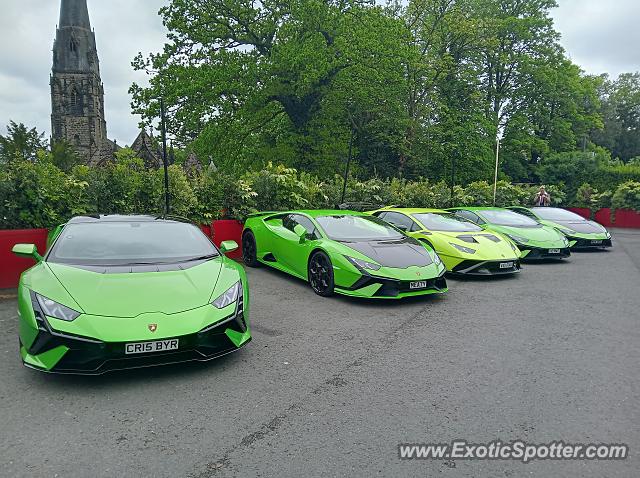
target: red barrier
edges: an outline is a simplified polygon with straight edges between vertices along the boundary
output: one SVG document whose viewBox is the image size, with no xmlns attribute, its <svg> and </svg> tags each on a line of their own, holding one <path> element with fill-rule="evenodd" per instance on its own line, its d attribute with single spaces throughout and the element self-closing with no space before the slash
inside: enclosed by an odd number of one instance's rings
<svg viewBox="0 0 640 478">
<path fill-rule="evenodd" d="M 228 257 L 235 259 L 240 259 L 242 256 L 242 249 L 241 238 L 243 227 L 243 223 L 236 220 L 217 220 L 212 223 L 211 227 L 213 234 L 214 243 L 218 246 L 220 246 L 221 242 L 228 240 L 233 240 L 237 242 L 239 246 L 238 250 L 228 254 Z"/>
<path fill-rule="evenodd" d="M 605 227 L 614 227 L 618 225 L 611 222 L 611 208 L 604 208 L 599 210 L 595 214 L 595 221 L 604 226 Z"/>
<path fill-rule="evenodd" d="M 617 209 L 615 212 L 615 223 L 611 224 L 615 227 L 626 228 L 640 228 L 640 215 L 637 211 L 624 209 Z"/>
<path fill-rule="evenodd" d="M 35 244 L 40 254 L 44 254 L 46 250 L 46 242 L 48 233 L 48 229 L 29 229 L 25 230 L 0 230 L 0 289 L 11 288 L 17 287 L 20 276 L 24 271 L 35 265 L 34 260 L 15 256 L 11 251 L 14 245 L 21 243 Z"/>
</svg>

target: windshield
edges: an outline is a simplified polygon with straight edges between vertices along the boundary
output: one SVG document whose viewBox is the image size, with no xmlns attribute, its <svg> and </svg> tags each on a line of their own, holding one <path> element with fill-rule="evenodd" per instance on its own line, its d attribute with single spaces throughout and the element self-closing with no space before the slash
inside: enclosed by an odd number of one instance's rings
<svg viewBox="0 0 640 478">
<path fill-rule="evenodd" d="M 555 221 L 574 221 L 583 222 L 586 220 L 578 215 L 572 212 L 563 209 L 555 208 L 533 208 L 532 211 L 539 217 L 546 220 Z"/>
<path fill-rule="evenodd" d="M 483 229 L 469 221 L 447 213 L 418 213 L 420 214 L 412 214 L 426 229 L 434 231 L 457 232 L 475 232 L 482 231 Z"/>
<path fill-rule="evenodd" d="M 400 239 L 404 237 L 402 234 L 385 222 L 373 216 L 364 216 L 337 215 L 333 216 L 323 216 L 315 218 L 330 239 L 338 241 L 360 241 L 379 240 Z"/>
<path fill-rule="evenodd" d="M 517 227 L 540 227 L 541 225 L 534 220 L 522 215 L 509 210 L 482 210 L 476 212 L 480 213 L 487 222 L 497 225 Z"/>
<path fill-rule="evenodd" d="M 182 262 L 199 258 L 215 257 L 219 254 L 216 248 L 200 230 L 192 224 L 173 222 L 114 222 L 70 224 L 66 226 L 47 257 L 47 262 L 82 265 L 97 265 L 102 266 L 117 265 L 158 264 Z"/>
</svg>

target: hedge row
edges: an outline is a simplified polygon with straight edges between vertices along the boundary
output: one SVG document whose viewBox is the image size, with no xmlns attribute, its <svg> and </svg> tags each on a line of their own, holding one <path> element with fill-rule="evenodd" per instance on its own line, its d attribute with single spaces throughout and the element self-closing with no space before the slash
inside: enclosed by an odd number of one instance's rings
<svg viewBox="0 0 640 478">
<path fill-rule="evenodd" d="M 163 171 L 147 171 L 139 159 L 129 158 L 99 169 L 78 165 L 66 174 L 47 160 L 12 162 L 0 170 L 0 229 L 48 227 L 61 223 L 75 215 L 100 213 L 115 214 L 149 213 L 161 214 L 164 207 Z M 322 181 L 312 175 L 279 165 L 269 164 L 265 169 L 233 177 L 216 171 L 189 178 L 179 166 L 171 166 L 169 171 L 171 212 L 198 222 L 206 222 L 224 217 L 242 219 L 252 212 L 267 210 L 280 210 L 306 208 L 334 208 L 340 201 L 343 183 L 341 176 Z M 370 205 L 401 205 L 409 207 L 425 207 L 444 208 L 453 205 L 490 205 L 493 201 L 493 186 L 484 181 L 471 183 L 465 187 L 455 186 L 452 199 L 450 187 L 443 182 L 433 183 L 427 180 L 411 181 L 396 178 L 384 180 L 375 178 L 364 181 L 352 179 L 348 183 L 346 199 L 350 203 L 366 203 Z M 537 188 L 533 186 L 519 186 L 500 181 L 497 188 L 496 206 L 531 205 Z M 619 204 L 635 204 L 635 209 L 640 209 L 637 196 L 640 184 L 630 183 L 613 196 Z M 566 199 L 561 187 L 549 186 L 553 204 L 564 205 Z"/>
</svg>

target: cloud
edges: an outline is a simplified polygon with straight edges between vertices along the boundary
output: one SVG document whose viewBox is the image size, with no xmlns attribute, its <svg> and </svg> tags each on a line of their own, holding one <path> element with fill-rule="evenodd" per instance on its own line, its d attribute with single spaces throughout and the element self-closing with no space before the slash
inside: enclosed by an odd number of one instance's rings
<svg viewBox="0 0 640 478">
<path fill-rule="evenodd" d="M 640 29 L 637 22 L 640 17 L 640 2 L 636 0 L 618 0 L 614 1 L 594 0 L 559 0 L 559 7 L 552 12 L 556 27 L 562 34 L 561 42 L 574 62 L 581 66 L 587 72 L 593 74 L 608 73 L 614 77 L 624 72 L 632 72 L 640 70 Z"/>
<path fill-rule="evenodd" d="M 52 60 L 52 48 L 59 16 L 59 0 L 24 0 L 4 2 L 0 19 L 0 127 L 4 128 L 10 119 L 28 125 L 50 134 L 50 117 L 51 111 L 49 82 Z M 147 53 L 161 51 L 167 34 L 157 13 L 168 0 L 88 0 L 92 26 L 95 30 L 102 77 L 105 89 L 105 114 L 110 138 L 117 140 L 119 144 L 129 144 L 135 139 L 139 117 L 131 115 L 129 88 L 133 82 L 146 83 L 146 74 L 132 71 L 131 62 L 138 52 Z"/>
</svg>

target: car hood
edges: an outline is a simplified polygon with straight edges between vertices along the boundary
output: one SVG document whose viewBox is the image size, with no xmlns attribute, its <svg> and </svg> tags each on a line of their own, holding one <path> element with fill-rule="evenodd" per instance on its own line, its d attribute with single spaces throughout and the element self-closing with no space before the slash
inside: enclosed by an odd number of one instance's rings
<svg viewBox="0 0 640 478">
<path fill-rule="evenodd" d="M 176 267 L 172 270 L 160 272 L 138 272 L 135 268 L 128 272 L 111 273 L 99 268 L 89 269 L 53 263 L 46 264 L 64 288 L 86 314 L 102 316 L 121 317 L 135 317 L 141 314 L 157 312 L 173 314 L 203 306 L 210 302 L 212 293 L 219 278 L 222 267 L 222 260 L 218 258 L 206 261 L 202 261 L 191 267 L 186 268 Z"/>
<path fill-rule="evenodd" d="M 595 233 L 602 233 L 606 232 L 606 229 L 598 223 L 591 221 L 585 220 L 583 221 L 554 221 L 558 226 L 580 233 L 588 234 Z"/>
<path fill-rule="evenodd" d="M 563 236 L 554 229 L 548 226 L 534 227 L 519 227 L 503 226 L 491 225 L 491 229 L 509 235 L 513 235 L 523 237 L 536 242 L 555 242 L 562 241 Z"/>
<path fill-rule="evenodd" d="M 395 240 L 368 241 L 350 242 L 345 241 L 340 243 L 364 255 L 384 267 L 399 268 L 406 268 L 412 266 L 424 267 L 433 263 L 433 259 L 423 245 L 413 238 L 405 237 Z"/>
</svg>

